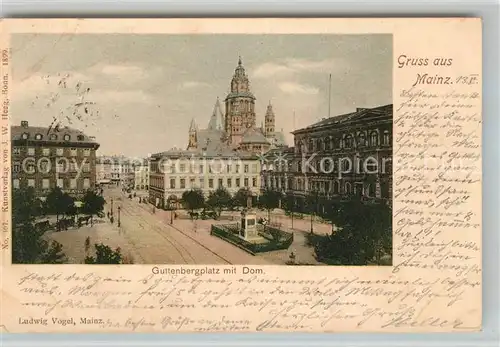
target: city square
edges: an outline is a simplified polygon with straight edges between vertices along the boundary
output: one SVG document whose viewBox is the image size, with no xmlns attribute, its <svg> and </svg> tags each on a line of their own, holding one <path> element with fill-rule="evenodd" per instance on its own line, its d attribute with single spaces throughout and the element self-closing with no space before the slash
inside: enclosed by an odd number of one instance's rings
<svg viewBox="0 0 500 347">
<path fill-rule="evenodd" d="M 160 82 L 148 69 L 123 65 L 88 66 L 88 62 L 81 62 L 83 70 L 60 71 L 40 76 L 38 93 L 26 104 L 17 104 L 24 119 L 11 127 L 13 207 L 14 234 L 17 238 L 13 261 L 21 263 L 124 264 L 351 265 L 390 265 L 392 260 L 392 126 L 390 36 L 367 36 L 375 50 L 358 51 L 365 39 L 352 37 L 330 38 L 337 48 L 325 48 L 319 39 L 314 39 L 319 48 L 339 58 L 352 50 L 346 72 L 355 67 L 357 72 L 369 76 L 381 73 L 371 67 L 374 51 L 378 52 L 378 65 L 385 68 L 386 89 L 373 88 L 366 92 L 338 89 L 338 82 L 343 79 L 332 59 L 314 57 L 283 58 L 272 63 L 249 52 L 243 47 L 257 44 L 253 38 L 206 38 L 207 42 L 224 47 L 231 41 L 252 58 L 246 61 L 242 54 L 235 54 L 231 67 L 220 63 L 216 53 L 206 63 L 219 72 L 215 77 L 205 68 L 188 60 L 180 65 L 193 78 L 213 80 L 214 88 L 207 82 L 190 82 L 174 68 L 168 72 L 179 79 L 177 87 Z M 139 99 L 121 98 L 121 103 L 130 105 L 126 107 L 108 102 L 121 90 L 122 96 L 131 96 L 129 86 L 119 77 L 122 72 L 136 75 L 137 83 L 149 80 L 177 97 L 167 102 L 158 94 L 156 98 L 136 93 Z M 267 47 L 283 44 L 283 50 L 296 53 L 293 43 L 266 37 Z M 310 85 L 289 82 L 292 75 L 309 80 Z M 168 70 L 168 64 L 155 61 L 158 75 Z M 47 125 L 28 116 L 37 109 Z M 107 90 L 108 100 L 94 90 L 100 85 Z M 173 46 L 185 47 L 185 42 L 169 37 Z M 119 62 L 124 51 L 109 52 Z M 168 120 L 179 106 L 186 111 Z M 80 44 L 85 48 L 93 39 L 83 38 Z M 273 78 L 284 79 L 270 88 Z M 362 95 L 357 102 L 345 102 L 357 96 Z M 137 114 L 145 114 L 145 121 L 138 120 Z M 364 84 L 364 78 L 351 82 Z M 141 59 L 156 59 L 149 54 Z M 107 80 L 101 78 L 97 71 L 107 76 Z"/>
</svg>

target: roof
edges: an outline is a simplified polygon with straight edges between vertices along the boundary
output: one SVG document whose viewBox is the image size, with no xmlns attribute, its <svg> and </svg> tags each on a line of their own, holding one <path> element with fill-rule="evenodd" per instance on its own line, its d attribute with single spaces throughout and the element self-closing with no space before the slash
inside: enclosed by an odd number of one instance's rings
<svg viewBox="0 0 500 347">
<path fill-rule="evenodd" d="M 173 149 L 159 153 L 153 154 L 151 158 L 160 158 L 164 157 L 171 158 L 182 157 L 189 158 L 193 157 L 216 158 L 248 158 L 257 159 L 257 156 L 254 154 L 249 152 L 238 150 L 233 149 L 227 146 L 221 144 L 207 149 L 198 148 L 187 150 Z"/>
<path fill-rule="evenodd" d="M 33 126 L 23 125 L 25 126 L 11 126 L 11 141 L 22 140 L 32 140 L 37 141 L 52 142 L 56 143 L 61 142 L 74 142 L 94 144 L 99 147 L 99 145 L 94 138 L 89 136 L 77 129 L 66 127 L 56 129 L 56 128 Z M 23 134 L 27 134 L 27 138 L 23 138 Z"/>
<path fill-rule="evenodd" d="M 273 139 L 273 143 L 272 144 L 276 146 L 287 146 L 286 141 L 284 133 L 280 131 L 281 132 L 274 132 L 267 135 Z"/>
<path fill-rule="evenodd" d="M 269 141 L 262 132 L 258 129 L 254 128 L 250 128 L 245 132 L 241 141 L 241 143 L 252 143 L 265 144 L 269 144 Z"/>
<path fill-rule="evenodd" d="M 341 125 L 351 123 L 360 120 L 367 121 L 365 120 L 376 119 L 382 117 L 388 116 L 392 116 L 393 110 L 393 104 L 386 105 L 373 108 L 357 108 L 355 112 L 345 114 L 331 117 L 324 119 L 305 128 L 299 129 L 291 133 L 293 134 L 318 128 L 339 124 Z"/>
<path fill-rule="evenodd" d="M 208 125 L 208 129 L 211 130 L 223 130 L 224 128 L 224 117 L 221 108 L 219 100 L 219 98 L 218 97 L 214 106 L 213 112 Z"/>
</svg>

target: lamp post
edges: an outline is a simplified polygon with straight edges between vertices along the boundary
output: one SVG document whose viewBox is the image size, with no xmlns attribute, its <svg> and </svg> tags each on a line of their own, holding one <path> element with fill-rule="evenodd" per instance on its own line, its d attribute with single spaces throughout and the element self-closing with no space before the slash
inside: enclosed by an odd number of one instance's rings
<svg viewBox="0 0 500 347">
<path fill-rule="evenodd" d="M 111 198 L 111 216 L 113 216 L 113 198 Z"/>
<path fill-rule="evenodd" d="M 120 221 L 120 212 L 121 208 L 119 205 L 117 209 L 118 211 L 118 218 L 117 225 L 119 228 L 121 224 Z"/>
</svg>

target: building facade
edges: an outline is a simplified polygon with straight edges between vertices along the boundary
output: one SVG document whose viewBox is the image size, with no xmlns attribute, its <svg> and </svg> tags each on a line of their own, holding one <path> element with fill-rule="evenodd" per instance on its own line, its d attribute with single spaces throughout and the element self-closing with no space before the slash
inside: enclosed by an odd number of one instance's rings
<svg viewBox="0 0 500 347">
<path fill-rule="evenodd" d="M 215 142 L 220 143 L 229 148 L 254 153 L 260 153 L 265 152 L 272 148 L 286 145 L 285 138 L 282 131 L 276 131 L 275 126 L 275 116 L 273 108 L 270 102 L 267 108 L 264 121 L 259 128 L 256 124 L 257 118 L 255 110 L 256 99 L 250 88 L 250 83 L 244 67 L 240 58 L 237 66 L 230 82 L 230 91 L 224 99 L 224 112 L 217 97 L 217 99 L 207 128 L 200 129 L 193 118 L 188 133 L 188 150 L 199 149 L 209 145 Z"/>
<path fill-rule="evenodd" d="M 365 199 L 374 199 L 385 200 L 388 204 L 392 205 L 392 129 L 393 113 L 392 104 L 374 108 L 358 108 L 355 112 L 325 119 L 305 128 L 294 131 L 294 142 L 293 155 L 289 150 L 285 159 L 287 165 L 280 165 L 289 172 L 284 173 L 276 169 L 276 165 L 268 165 L 263 168 L 263 189 L 269 189 L 285 191 L 297 198 L 298 205 L 304 206 L 306 198 L 313 196 L 320 200 L 328 200 L 356 196 Z M 274 153 L 275 157 L 283 157 Z"/>
<path fill-rule="evenodd" d="M 134 181 L 133 185 L 135 190 L 148 190 L 149 188 L 149 172 L 150 170 L 149 159 L 145 159 L 138 162 L 134 163 Z"/>
<path fill-rule="evenodd" d="M 78 130 L 66 127 L 60 128 L 35 127 L 29 125 L 27 121 L 22 121 L 20 126 L 11 126 L 12 156 L 12 185 L 14 189 L 25 187 L 34 187 L 37 196 L 44 197 L 57 186 L 74 197 L 81 197 L 88 189 L 94 189 L 96 185 L 96 152 L 99 146 L 95 139 Z"/>
<path fill-rule="evenodd" d="M 133 185 L 134 175 L 135 175 L 134 171 L 133 164 L 129 158 L 122 156 L 101 156 L 96 159 L 97 181 L 98 184 L 110 184 L 125 187 Z"/>
<path fill-rule="evenodd" d="M 150 159 L 150 178 L 149 201 L 157 207 L 166 208 L 180 201 L 183 193 L 192 189 L 200 189 L 207 198 L 210 192 L 222 187 L 232 194 L 245 187 L 249 189 L 256 197 L 260 190 L 260 162 L 254 154 L 240 152 L 236 153 L 232 151 L 220 152 L 206 151 L 194 153 L 177 149 L 169 151 L 153 155 Z"/>
</svg>

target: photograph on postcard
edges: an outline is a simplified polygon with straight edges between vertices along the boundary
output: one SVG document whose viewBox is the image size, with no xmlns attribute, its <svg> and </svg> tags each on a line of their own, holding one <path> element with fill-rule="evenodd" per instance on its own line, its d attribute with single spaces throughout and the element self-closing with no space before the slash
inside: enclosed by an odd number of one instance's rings
<svg viewBox="0 0 500 347">
<path fill-rule="evenodd" d="M 13 264 L 83 264 L 332 265 L 392 265 L 392 87 L 392 34 L 334 35 L 168 35 L 104 34 L 65 35 L 43 34 L 15 34 L 11 36 L 12 58 L 11 119 Z"/>
</svg>

